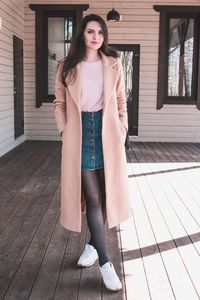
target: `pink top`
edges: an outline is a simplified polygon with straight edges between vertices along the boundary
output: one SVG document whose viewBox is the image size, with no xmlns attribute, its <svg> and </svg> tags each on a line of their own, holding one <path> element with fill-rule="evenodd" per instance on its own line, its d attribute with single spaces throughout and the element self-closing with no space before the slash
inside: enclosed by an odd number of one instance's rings
<svg viewBox="0 0 200 300">
<path fill-rule="evenodd" d="M 80 82 L 81 88 L 81 111 L 87 111 L 89 112 L 101 110 L 103 107 L 103 69 L 102 60 L 98 60 L 98 61 L 91 62 L 83 61 L 80 64 L 80 78 L 81 78 Z"/>
</svg>

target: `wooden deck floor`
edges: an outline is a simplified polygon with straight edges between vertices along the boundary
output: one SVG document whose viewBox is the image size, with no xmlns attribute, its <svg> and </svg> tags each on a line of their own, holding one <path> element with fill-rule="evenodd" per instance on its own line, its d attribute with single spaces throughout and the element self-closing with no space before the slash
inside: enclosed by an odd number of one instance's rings
<svg viewBox="0 0 200 300">
<path fill-rule="evenodd" d="M 117 293 L 111 293 L 105 290 L 100 277 L 97 264 L 87 269 L 76 268 L 76 262 L 88 238 L 88 232 L 84 216 L 82 234 L 73 233 L 63 229 L 59 223 L 60 171 L 60 152 L 61 146 L 60 142 L 27 141 L 0 159 L 0 299 L 19 300 L 27 299 L 36 300 L 54 299 L 59 300 L 168 300 L 176 299 L 181 300 L 193 300 L 200 299 L 200 144 L 156 143 L 134 143 L 131 150 L 127 153 L 128 163 L 128 172 L 132 202 L 133 218 L 123 224 L 118 228 L 107 231 L 107 244 L 110 260 L 114 263 L 123 283 L 123 290 Z"/>
</svg>

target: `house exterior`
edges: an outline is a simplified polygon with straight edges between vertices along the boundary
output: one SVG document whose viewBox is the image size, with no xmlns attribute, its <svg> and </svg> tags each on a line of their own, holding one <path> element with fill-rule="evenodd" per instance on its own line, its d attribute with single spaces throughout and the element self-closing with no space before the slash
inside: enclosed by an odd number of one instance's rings
<svg viewBox="0 0 200 300">
<path fill-rule="evenodd" d="M 130 97 L 128 105 L 131 139 L 139 141 L 188 142 L 200 142 L 200 98 L 199 35 L 200 1 L 176 0 L 166 1 L 162 0 L 120 1 L 81 1 L 19 0 L 1 0 L 0 5 L 0 156 L 6 153 L 21 143 L 26 140 L 60 140 L 56 125 L 52 103 L 54 91 L 54 75 L 57 62 L 66 52 L 69 45 L 72 32 L 70 28 L 74 28 L 82 15 L 93 13 L 99 14 L 106 20 L 107 13 L 114 7 L 122 16 L 122 20 L 118 22 L 108 22 L 110 44 L 114 45 L 120 50 L 122 61 L 130 67 L 127 72 L 130 76 L 126 78 L 127 92 Z"/>
</svg>

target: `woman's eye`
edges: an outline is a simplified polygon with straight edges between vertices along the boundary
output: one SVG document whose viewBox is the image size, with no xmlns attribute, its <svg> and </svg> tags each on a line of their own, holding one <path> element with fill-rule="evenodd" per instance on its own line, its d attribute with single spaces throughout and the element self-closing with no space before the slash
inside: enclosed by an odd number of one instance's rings
<svg viewBox="0 0 200 300">
<path fill-rule="evenodd" d="M 88 30 L 88 31 L 86 32 L 90 34 L 94 32 L 92 30 Z M 102 35 L 103 33 L 103 31 L 100 31 L 97 33 Z"/>
</svg>

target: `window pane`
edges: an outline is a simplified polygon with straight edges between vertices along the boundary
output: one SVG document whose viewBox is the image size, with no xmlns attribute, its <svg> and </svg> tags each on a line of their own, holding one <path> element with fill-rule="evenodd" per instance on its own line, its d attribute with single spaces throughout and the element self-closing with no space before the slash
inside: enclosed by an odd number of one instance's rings
<svg viewBox="0 0 200 300">
<path fill-rule="evenodd" d="M 65 53 L 64 40 L 64 25 L 65 19 L 61 17 L 49 17 L 48 20 L 48 94 L 53 96 L 54 92 L 55 80 L 55 75 L 58 62 L 60 60 L 64 57 Z"/>
<path fill-rule="evenodd" d="M 132 87 L 133 79 L 133 51 L 120 51 L 120 59 L 122 63 L 123 67 L 124 74 L 125 84 L 126 97 L 127 101 L 133 101 L 133 85 Z"/>
<path fill-rule="evenodd" d="M 168 96 L 177 96 L 192 97 L 192 83 L 193 63 L 194 41 L 194 19 L 179 19 L 171 18 L 169 26 L 170 26 L 169 38 L 168 57 Z"/>
<path fill-rule="evenodd" d="M 66 18 L 65 21 L 65 40 L 67 41 L 71 40 L 73 31 L 73 23 L 72 16 L 71 18 L 70 16 Z"/>
<path fill-rule="evenodd" d="M 70 43 L 65 43 L 65 54 L 66 56 L 68 52 L 70 47 Z"/>
</svg>

